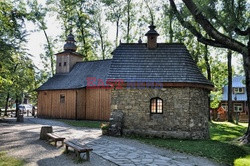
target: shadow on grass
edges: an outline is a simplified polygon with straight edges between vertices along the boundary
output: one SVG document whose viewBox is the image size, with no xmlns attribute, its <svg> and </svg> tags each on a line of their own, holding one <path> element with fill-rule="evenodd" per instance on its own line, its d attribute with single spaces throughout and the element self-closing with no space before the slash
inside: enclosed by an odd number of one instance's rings
<svg viewBox="0 0 250 166">
<path fill-rule="evenodd" d="M 231 126 L 227 124 L 219 123 L 210 123 L 210 136 L 212 140 L 216 140 L 224 142 L 231 141 L 239 137 L 243 136 L 246 131 L 246 127 L 239 125 L 238 125 L 231 124 Z"/>
<path fill-rule="evenodd" d="M 231 165 L 234 163 L 234 160 L 239 158 L 244 157 L 248 154 L 243 148 L 236 145 L 226 143 L 214 140 L 186 140 L 172 139 L 150 138 L 146 138 L 134 136 L 132 136 L 128 138 L 130 138 L 138 140 L 144 143 L 149 144 L 156 146 L 174 150 L 176 151 L 183 152 L 194 155 L 199 156 L 210 158 L 218 162 Z"/>
</svg>

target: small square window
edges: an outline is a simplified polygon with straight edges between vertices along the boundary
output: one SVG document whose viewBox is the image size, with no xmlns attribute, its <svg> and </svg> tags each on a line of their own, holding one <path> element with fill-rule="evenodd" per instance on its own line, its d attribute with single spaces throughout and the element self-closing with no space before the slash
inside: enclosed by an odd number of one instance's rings
<svg viewBox="0 0 250 166">
<path fill-rule="evenodd" d="M 61 66 L 61 63 L 59 63 L 59 66 Z"/>
<path fill-rule="evenodd" d="M 66 62 L 64 62 L 64 66 L 66 66 Z"/>
<path fill-rule="evenodd" d="M 244 93 L 244 88 L 234 88 L 234 92 L 235 94 Z"/>
<path fill-rule="evenodd" d="M 243 107 L 242 103 L 234 103 L 234 112 L 242 112 L 243 111 Z"/>
<path fill-rule="evenodd" d="M 162 114 L 163 112 L 163 100 L 159 98 L 152 98 L 150 101 L 150 113 L 155 114 Z"/>
<path fill-rule="evenodd" d="M 60 94 L 60 103 L 65 103 L 65 95 L 64 94 Z"/>
</svg>

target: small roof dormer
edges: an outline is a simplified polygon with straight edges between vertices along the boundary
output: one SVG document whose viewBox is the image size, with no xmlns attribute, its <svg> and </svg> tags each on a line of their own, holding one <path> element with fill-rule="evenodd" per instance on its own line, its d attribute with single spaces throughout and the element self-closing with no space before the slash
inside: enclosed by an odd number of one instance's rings
<svg viewBox="0 0 250 166">
<path fill-rule="evenodd" d="M 157 48 L 157 38 L 159 35 L 157 31 L 155 30 L 156 26 L 154 26 L 153 21 L 152 23 L 149 27 L 150 30 L 144 35 L 147 36 L 147 46 L 149 49 L 153 49 Z"/>
<path fill-rule="evenodd" d="M 65 46 L 64 44 L 64 49 L 65 51 L 69 51 L 76 52 L 77 48 L 77 46 L 75 44 L 76 40 L 75 42 L 74 35 L 73 36 L 72 31 L 70 31 L 70 33 L 65 41 L 66 41 Z"/>
</svg>

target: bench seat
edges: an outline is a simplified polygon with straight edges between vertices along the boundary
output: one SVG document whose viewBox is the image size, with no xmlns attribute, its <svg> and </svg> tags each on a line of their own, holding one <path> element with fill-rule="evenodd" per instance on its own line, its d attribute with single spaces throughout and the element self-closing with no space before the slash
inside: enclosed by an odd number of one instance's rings
<svg viewBox="0 0 250 166">
<path fill-rule="evenodd" d="M 81 153 L 85 152 L 86 154 L 86 159 L 88 162 L 90 158 L 89 156 L 89 152 L 93 150 L 93 149 L 86 146 L 87 145 L 78 144 L 80 143 L 73 141 L 75 142 L 71 141 L 67 141 L 65 142 L 66 148 L 66 153 L 68 153 L 68 147 L 71 147 L 76 153 L 78 159 L 80 159 L 80 153 Z"/>
<path fill-rule="evenodd" d="M 62 143 L 62 147 L 64 144 L 64 139 L 66 138 L 62 137 L 61 137 L 53 133 L 47 133 L 48 138 L 49 136 L 49 141 L 54 142 L 55 142 L 55 146 L 57 146 L 57 141 L 61 141 Z"/>
</svg>

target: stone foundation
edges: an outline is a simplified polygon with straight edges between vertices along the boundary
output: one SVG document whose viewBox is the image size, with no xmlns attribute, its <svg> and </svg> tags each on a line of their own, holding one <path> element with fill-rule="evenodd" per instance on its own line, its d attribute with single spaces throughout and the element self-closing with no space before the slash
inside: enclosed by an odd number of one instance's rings
<svg viewBox="0 0 250 166">
<path fill-rule="evenodd" d="M 170 88 L 152 89 L 130 89 L 124 88 L 122 89 L 112 90 L 111 101 L 111 110 L 117 109 L 123 111 L 124 117 L 123 134 L 127 135 L 132 134 L 157 137 L 170 138 L 193 139 L 205 139 L 209 138 L 208 113 L 208 90 L 203 89 L 199 88 L 195 88 L 183 87 L 174 88 L 168 87 Z M 155 97 L 160 97 L 163 101 L 163 114 L 150 114 L 150 99 Z"/>
</svg>

